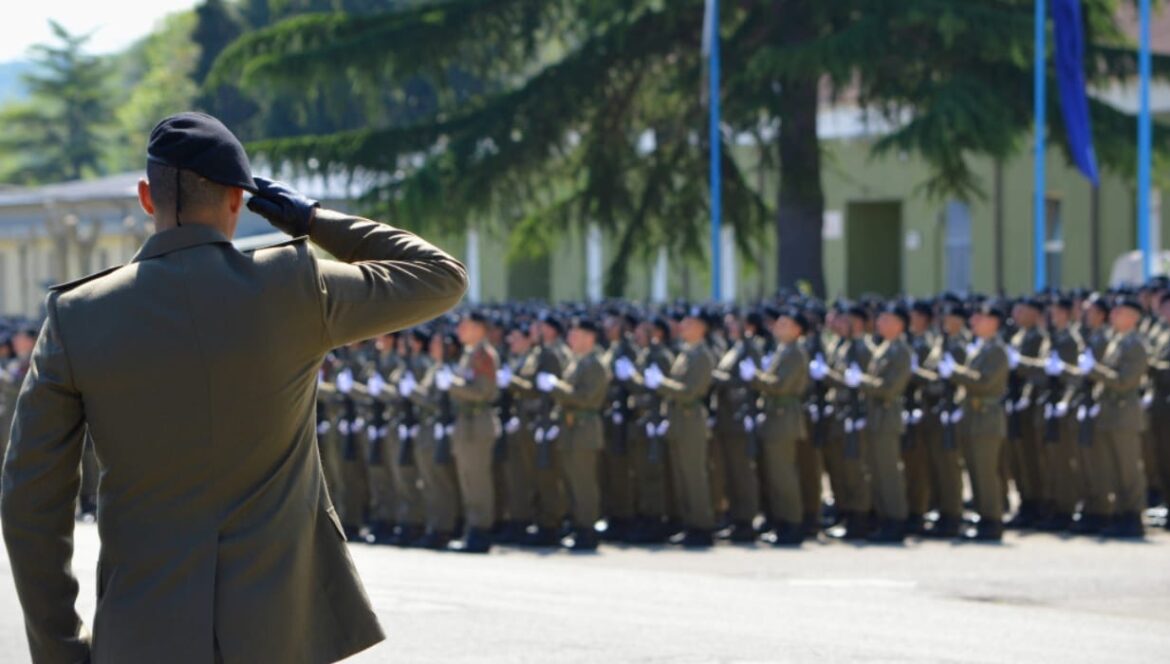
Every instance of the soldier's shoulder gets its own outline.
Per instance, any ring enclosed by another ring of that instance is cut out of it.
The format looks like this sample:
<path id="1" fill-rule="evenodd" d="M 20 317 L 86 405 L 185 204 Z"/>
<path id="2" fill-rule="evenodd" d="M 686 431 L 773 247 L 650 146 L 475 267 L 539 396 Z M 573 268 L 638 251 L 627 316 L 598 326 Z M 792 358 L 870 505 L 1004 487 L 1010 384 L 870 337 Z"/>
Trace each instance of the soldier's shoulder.
<path id="1" fill-rule="evenodd" d="M 303 235 L 290 238 L 280 241 L 244 250 L 242 253 L 254 256 L 260 254 L 274 250 L 278 250 L 282 248 L 292 247 L 307 246 L 309 236 Z"/>
<path id="2" fill-rule="evenodd" d="M 88 275 L 69 281 L 56 284 L 49 287 L 49 292 L 60 293 L 65 293 L 85 284 L 95 282 L 116 272 L 126 265 L 118 265 L 103 269 Z"/>

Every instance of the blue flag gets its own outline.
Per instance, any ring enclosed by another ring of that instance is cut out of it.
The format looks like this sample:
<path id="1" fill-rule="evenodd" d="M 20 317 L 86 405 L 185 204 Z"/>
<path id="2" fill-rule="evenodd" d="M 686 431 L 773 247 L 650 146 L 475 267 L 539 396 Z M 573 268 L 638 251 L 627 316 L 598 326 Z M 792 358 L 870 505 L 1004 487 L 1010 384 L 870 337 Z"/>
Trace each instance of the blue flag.
<path id="1" fill-rule="evenodd" d="M 1051 0 L 1054 28 L 1055 58 L 1062 113 L 1065 121 L 1067 136 L 1073 160 L 1080 171 L 1096 186 L 1099 182 L 1098 170 L 1093 143 L 1084 71 L 1084 37 L 1080 0 Z"/>

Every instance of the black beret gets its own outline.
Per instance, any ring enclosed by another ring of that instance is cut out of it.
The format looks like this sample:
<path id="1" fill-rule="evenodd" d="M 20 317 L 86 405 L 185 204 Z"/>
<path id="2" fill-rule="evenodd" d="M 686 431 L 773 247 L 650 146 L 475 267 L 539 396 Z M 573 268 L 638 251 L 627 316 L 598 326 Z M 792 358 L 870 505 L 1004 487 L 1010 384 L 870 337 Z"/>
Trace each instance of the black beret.
<path id="1" fill-rule="evenodd" d="M 466 318 L 474 322 L 487 325 L 491 322 L 487 314 L 483 310 L 475 309 L 467 312 Z"/>
<path id="2" fill-rule="evenodd" d="M 916 300 L 911 306 L 911 310 L 932 319 L 934 315 L 934 310 L 933 303 L 928 300 Z"/>
<path id="3" fill-rule="evenodd" d="M 418 327 L 411 329 L 410 333 L 413 338 L 424 344 L 429 343 L 433 335 L 430 329 L 426 327 Z"/>
<path id="4" fill-rule="evenodd" d="M 1094 294 L 1089 297 L 1088 304 L 1106 314 L 1110 313 L 1112 307 L 1107 298 L 1103 297 L 1098 294 Z"/>
<path id="5" fill-rule="evenodd" d="M 765 317 L 771 319 L 775 319 L 780 317 L 782 313 L 780 309 L 772 305 L 765 305 L 761 311 Z"/>
<path id="6" fill-rule="evenodd" d="M 1007 318 L 1007 314 L 1001 306 L 994 302 L 990 301 L 986 301 L 978 306 L 973 313 L 996 318 L 1002 323 Z"/>
<path id="7" fill-rule="evenodd" d="M 849 307 L 846 313 L 851 316 L 857 317 L 864 321 L 868 321 L 870 318 L 869 310 L 863 305 L 859 304 L 854 305 Z"/>
<path id="8" fill-rule="evenodd" d="M 185 112 L 165 118 L 155 126 L 150 135 L 147 148 L 148 161 L 195 173 L 211 181 L 227 186 L 238 187 L 254 193 L 258 190 L 252 176 L 249 161 L 242 145 L 232 132 L 217 119 L 205 114 L 196 112 Z"/>
<path id="9" fill-rule="evenodd" d="M 671 336 L 670 326 L 667 320 L 659 316 L 650 321 L 652 326 L 660 331 L 667 340 L 669 340 Z"/>
<path id="10" fill-rule="evenodd" d="M 757 329 L 758 330 L 764 328 L 764 319 L 762 314 L 758 311 L 750 311 L 744 319 L 744 323 Z"/>
<path id="11" fill-rule="evenodd" d="M 1116 305 L 1118 307 L 1123 307 L 1132 309 L 1136 311 L 1140 314 L 1144 314 L 1145 310 L 1140 301 L 1132 297 L 1122 297 L 1117 300 Z"/>
<path id="12" fill-rule="evenodd" d="M 600 330 L 598 325 L 592 318 L 583 316 L 575 317 L 571 322 L 571 328 L 578 329 L 593 333 L 595 335 L 599 334 Z"/>
<path id="13" fill-rule="evenodd" d="M 1033 309 L 1039 312 L 1043 312 L 1045 308 L 1045 304 L 1038 298 L 1033 297 L 1031 298 L 1023 298 L 1018 301 L 1017 304 Z"/>
<path id="14" fill-rule="evenodd" d="M 1071 297 L 1060 296 L 1054 299 L 1052 303 L 1052 306 L 1059 309 L 1070 310 L 1074 308 L 1074 303 Z"/>
<path id="15" fill-rule="evenodd" d="M 896 303 L 891 303 L 884 305 L 881 309 L 881 313 L 896 316 L 901 320 L 904 326 L 909 326 L 909 314 L 905 307 Z"/>
<path id="16" fill-rule="evenodd" d="M 546 312 L 541 314 L 539 321 L 553 328 L 559 335 L 563 335 L 565 331 L 564 323 L 556 316 L 548 312 Z"/>
<path id="17" fill-rule="evenodd" d="M 788 318 L 797 324 L 801 328 L 802 332 L 807 332 L 809 328 L 809 322 L 801 310 L 795 307 L 788 307 L 781 312 L 781 317 Z"/>

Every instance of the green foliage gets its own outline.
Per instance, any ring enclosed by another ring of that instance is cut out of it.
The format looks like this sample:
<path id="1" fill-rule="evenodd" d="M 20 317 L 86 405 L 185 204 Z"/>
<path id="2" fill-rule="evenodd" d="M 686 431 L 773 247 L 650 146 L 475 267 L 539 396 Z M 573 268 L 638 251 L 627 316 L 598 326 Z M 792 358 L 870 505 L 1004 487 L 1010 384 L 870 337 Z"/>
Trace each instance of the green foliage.
<path id="1" fill-rule="evenodd" d="M 0 154 L 8 170 L 0 174 L 0 181 L 22 183 L 75 179 L 100 173 L 102 169 L 103 136 L 102 129 L 112 116 L 107 87 L 108 69 L 100 58 L 86 54 L 84 48 L 89 36 L 71 34 L 55 22 L 50 22 L 55 43 L 35 46 L 30 50 L 36 70 L 24 76 L 24 84 L 29 93 L 27 100 L 0 109 Z"/>

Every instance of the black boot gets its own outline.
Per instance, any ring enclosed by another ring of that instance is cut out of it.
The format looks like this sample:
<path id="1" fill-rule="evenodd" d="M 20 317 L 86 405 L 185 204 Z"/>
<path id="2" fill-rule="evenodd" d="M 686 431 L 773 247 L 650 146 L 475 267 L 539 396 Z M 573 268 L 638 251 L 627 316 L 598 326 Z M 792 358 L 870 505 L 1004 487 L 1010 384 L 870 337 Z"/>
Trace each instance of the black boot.
<path id="1" fill-rule="evenodd" d="M 514 521 L 507 521 L 502 523 L 493 539 L 494 543 L 504 545 L 519 545 L 527 534 L 527 530 L 524 524 Z"/>
<path id="2" fill-rule="evenodd" d="M 1069 532 L 1078 535 L 1098 535 L 1108 523 L 1108 516 L 1104 515 L 1087 513 L 1081 513 L 1078 519 L 1070 524 L 1069 528 Z"/>
<path id="3" fill-rule="evenodd" d="M 1036 524 L 1036 529 L 1045 532 L 1063 532 L 1069 530 L 1072 523 L 1072 515 L 1067 513 L 1053 512 Z"/>
<path id="4" fill-rule="evenodd" d="M 952 539 L 958 537 L 960 534 L 962 523 L 961 518 L 953 515 L 940 515 L 937 521 L 934 522 L 930 529 L 926 531 L 924 536 L 933 539 Z"/>
<path id="5" fill-rule="evenodd" d="M 562 541 L 562 545 L 569 550 L 577 552 L 585 552 L 596 551 L 600 542 L 600 538 L 596 530 L 591 526 L 589 527 L 577 528 L 571 536 Z"/>
<path id="6" fill-rule="evenodd" d="M 925 520 L 923 515 L 911 513 L 906 520 L 905 525 L 905 534 L 909 536 L 926 536 Z"/>
<path id="7" fill-rule="evenodd" d="M 1003 522 L 997 518 L 992 520 L 982 520 L 977 524 L 975 528 L 963 534 L 961 539 L 974 542 L 998 542 L 1002 541 L 1004 526 Z"/>
<path id="8" fill-rule="evenodd" d="M 669 537 L 668 528 L 661 518 L 649 517 L 641 517 L 634 528 L 627 535 L 627 542 L 633 544 L 656 545 L 667 543 Z"/>
<path id="9" fill-rule="evenodd" d="M 1144 537 L 1144 527 L 1140 513 L 1132 512 L 1126 512 L 1116 516 L 1111 524 L 1100 531 L 1101 537 L 1124 539 L 1139 539 Z"/>
<path id="10" fill-rule="evenodd" d="M 415 541 L 419 539 L 423 533 L 423 528 L 418 525 L 400 525 L 396 527 L 394 532 L 388 543 L 394 546 L 403 547 L 411 547 Z"/>
<path id="11" fill-rule="evenodd" d="M 714 544 L 714 539 L 710 530 L 691 528 L 687 528 L 682 535 L 671 538 L 670 542 L 688 549 L 703 549 L 712 547 Z"/>
<path id="12" fill-rule="evenodd" d="M 905 537 L 905 521 L 898 519 L 882 519 L 878 530 L 870 535 L 868 539 L 871 543 L 888 544 L 903 544 Z"/>
<path id="13" fill-rule="evenodd" d="M 1007 529 L 1031 529 L 1035 526 L 1037 514 L 1037 507 L 1030 501 L 1022 501 L 1017 512 L 1005 525 Z"/>
<path id="14" fill-rule="evenodd" d="M 799 546 L 803 543 L 805 536 L 802 527 L 798 524 L 781 521 L 777 521 L 774 529 L 769 538 L 770 542 L 775 546 L 779 547 L 784 546 Z"/>
<path id="15" fill-rule="evenodd" d="M 843 539 L 847 541 L 862 541 L 867 540 L 873 529 L 872 524 L 872 516 L 868 513 L 855 512 L 850 514 L 850 518 L 847 522 L 846 529 L 843 535 Z"/>
<path id="16" fill-rule="evenodd" d="M 350 542 L 366 541 L 362 538 L 360 528 L 355 526 L 345 525 L 343 529 L 346 539 Z"/>
<path id="17" fill-rule="evenodd" d="M 412 542 L 411 546 L 419 548 L 434 550 L 443 550 L 447 549 L 452 537 L 451 533 L 443 532 L 429 529 L 417 539 Z"/>
<path id="18" fill-rule="evenodd" d="M 461 542 L 452 542 L 447 549 L 461 553 L 468 553 L 485 554 L 489 552 L 492 544 L 490 535 L 488 531 L 476 528 L 469 528 Z"/>
<path id="19" fill-rule="evenodd" d="M 747 544 L 754 543 L 757 538 L 757 534 L 751 523 L 746 521 L 736 521 L 728 531 L 727 539 L 732 543 L 743 544 Z"/>
<path id="20" fill-rule="evenodd" d="M 546 548 L 558 546 L 560 541 L 558 530 L 550 527 L 538 527 L 534 530 L 526 533 L 520 542 L 521 546 L 536 548 Z"/>
<path id="21" fill-rule="evenodd" d="M 801 525 L 801 529 L 805 537 L 810 537 L 814 538 L 820 533 L 820 521 L 817 514 L 804 514 L 802 520 Z"/>
<path id="22" fill-rule="evenodd" d="M 629 532 L 633 527 L 634 523 L 632 519 L 626 519 L 608 518 L 606 524 L 606 528 L 600 535 L 602 541 L 609 543 L 619 543 L 625 541 Z"/>

